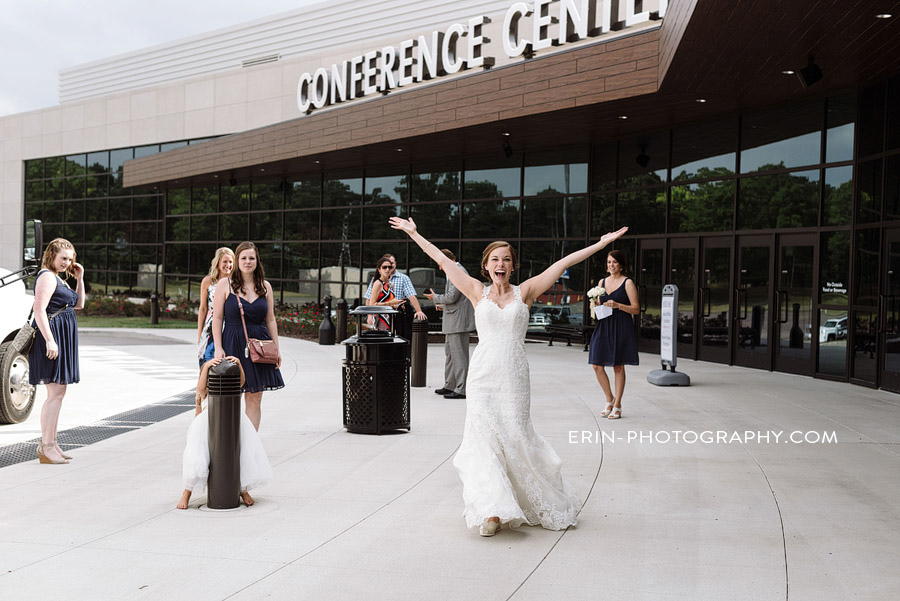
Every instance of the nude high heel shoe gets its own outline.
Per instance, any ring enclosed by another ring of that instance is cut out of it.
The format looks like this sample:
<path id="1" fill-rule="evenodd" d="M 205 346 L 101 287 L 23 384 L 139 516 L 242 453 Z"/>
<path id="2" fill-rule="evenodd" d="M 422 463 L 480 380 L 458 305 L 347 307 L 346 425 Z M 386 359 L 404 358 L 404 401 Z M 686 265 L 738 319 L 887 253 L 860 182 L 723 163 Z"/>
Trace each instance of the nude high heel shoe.
<path id="1" fill-rule="evenodd" d="M 42 442 L 37 445 L 37 453 L 40 464 L 67 464 L 70 462 L 66 459 L 58 460 L 53 460 L 46 456 L 43 450 L 48 447 L 52 448 L 53 443 L 46 444 Z"/>

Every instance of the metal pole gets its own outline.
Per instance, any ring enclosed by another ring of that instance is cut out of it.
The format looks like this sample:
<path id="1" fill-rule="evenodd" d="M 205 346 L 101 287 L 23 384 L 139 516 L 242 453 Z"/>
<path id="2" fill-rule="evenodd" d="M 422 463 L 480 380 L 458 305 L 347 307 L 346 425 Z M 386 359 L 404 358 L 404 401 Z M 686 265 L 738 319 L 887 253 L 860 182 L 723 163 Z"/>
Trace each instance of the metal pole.
<path id="1" fill-rule="evenodd" d="M 336 328 L 336 337 L 338 341 L 344 341 L 347 337 L 347 327 L 348 309 L 346 299 L 339 299 L 336 304 L 336 321 L 337 319 Z"/>
<path id="2" fill-rule="evenodd" d="M 214 509 L 233 509 L 239 507 L 240 485 L 240 417 L 241 405 L 240 367 L 230 361 L 223 361 L 209 369 L 209 406 L 208 410 L 210 463 L 208 482 L 208 507 Z"/>
<path id="3" fill-rule="evenodd" d="M 428 320 L 413 321 L 412 328 L 411 353 L 411 368 L 410 385 L 413 387 L 426 387 L 427 355 Z"/>

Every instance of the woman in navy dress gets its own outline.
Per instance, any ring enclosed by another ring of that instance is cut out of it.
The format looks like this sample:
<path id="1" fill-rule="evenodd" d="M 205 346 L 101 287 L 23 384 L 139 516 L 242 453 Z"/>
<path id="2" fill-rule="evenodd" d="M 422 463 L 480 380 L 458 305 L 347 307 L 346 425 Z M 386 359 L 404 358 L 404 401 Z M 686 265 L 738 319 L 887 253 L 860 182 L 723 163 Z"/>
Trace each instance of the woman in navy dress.
<path id="1" fill-rule="evenodd" d="M 284 383 L 280 371 L 282 358 L 279 350 L 277 365 L 253 363 L 249 356 L 238 300 L 239 296 L 249 337 L 264 340 L 273 340 L 278 345 L 277 324 L 274 315 L 274 295 L 270 283 L 265 280 L 264 270 L 260 260 L 258 248 L 251 242 L 243 242 L 236 248 L 237 268 L 233 270 L 227 285 L 223 282 L 216 288 L 213 305 L 213 334 L 215 346 L 215 358 L 220 359 L 230 355 L 239 358 L 245 374 L 245 382 L 243 388 L 247 416 L 258 431 L 261 417 L 261 403 L 263 391 L 284 388 Z"/>
<path id="2" fill-rule="evenodd" d="M 37 330 L 34 341 L 29 353 L 29 380 L 32 385 L 43 384 L 47 386 L 47 398 L 43 405 L 41 413 L 41 442 L 36 449 L 40 463 L 57 464 L 67 463 L 71 456 L 64 453 L 57 443 L 57 429 L 61 406 L 68 384 L 79 382 L 78 341 L 77 321 L 73 310 L 84 308 L 84 267 L 75 262 L 76 255 L 73 245 L 65 239 L 57 238 L 50 242 L 43 253 L 41 269 L 35 280 L 34 320 L 33 325 Z M 64 273 L 76 279 L 76 290 L 72 289 L 59 275 Z M 48 318 L 61 309 L 52 319 Z"/>
<path id="3" fill-rule="evenodd" d="M 637 289 L 633 281 L 625 275 L 627 264 L 626 255 L 620 250 L 613 250 L 608 254 L 607 261 L 608 277 L 603 280 L 600 285 L 602 292 L 596 301 L 592 301 L 592 307 L 601 305 L 612 309 L 612 314 L 598 320 L 590 343 L 589 363 L 593 365 L 596 377 L 606 395 L 606 407 L 600 415 L 609 419 L 617 419 L 621 417 L 621 403 L 626 381 L 625 365 L 639 365 L 633 316 L 640 312 Z M 604 366 L 613 366 L 616 393 L 613 395 L 608 377 L 605 371 Z"/>

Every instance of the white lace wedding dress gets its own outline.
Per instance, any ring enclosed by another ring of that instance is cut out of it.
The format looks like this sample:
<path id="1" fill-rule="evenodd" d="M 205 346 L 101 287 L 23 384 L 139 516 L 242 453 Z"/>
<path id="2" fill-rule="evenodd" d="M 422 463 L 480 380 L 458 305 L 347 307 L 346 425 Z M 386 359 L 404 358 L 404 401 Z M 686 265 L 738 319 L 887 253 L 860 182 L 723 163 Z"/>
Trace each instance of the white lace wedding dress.
<path id="1" fill-rule="evenodd" d="M 502 309 L 487 296 L 491 287 L 484 287 L 482 299 L 474 309 L 479 341 L 471 359 L 467 382 L 467 410 L 463 440 L 453 462 L 463 483 L 464 513 L 468 527 L 480 526 L 488 517 L 498 516 L 503 524 L 516 527 L 524 523 L 558 531 L 575 524 L 580 502 L 560 476 L 561 460 L 545 439 L 534 431 L 530 415 L 530 376 L 524 341 L 529 318 L 529 309 L 522 301 L 519 287 L 514 287 L 515 299 Z"/>

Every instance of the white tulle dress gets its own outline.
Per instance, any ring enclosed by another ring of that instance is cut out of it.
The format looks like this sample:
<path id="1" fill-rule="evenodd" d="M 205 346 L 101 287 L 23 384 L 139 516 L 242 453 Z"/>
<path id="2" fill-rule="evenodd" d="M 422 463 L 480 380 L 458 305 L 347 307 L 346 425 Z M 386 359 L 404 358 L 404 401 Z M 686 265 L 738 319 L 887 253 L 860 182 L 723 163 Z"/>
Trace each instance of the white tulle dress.
<path id="1" fill-rule="evenodd" d="M 203 400 L 202 412 L 192 420 L 187 433 L 187 442 L 183 455 L 183 488 L 194 493 L 201 493 L 205 490 L 209 473 L 210 452 L 208 443 L 209 431 L 208 408 L 207 401 Z M 242 492 L 261 486 L 273 478 L 273 473 L 259 435 L 246 415 L 243 400 L 240 412 L 240 476 Z"/>
<path id="2" fill-rule="evenodd" d="M 515 299 L 502 309 L 487 296 L 491 287 L 485 287 L 481 300 L 474 310 L 479 341 L 471 359 L 467 382 L 467 411 L 462 443 L 453 461 L 463 483 L 464 514 L 468 528 L 479 526 L 488 518 L 498 516 L 502 524 L 516 527 L 522 524 L 537 525 L 553 530 L 560 530 L 574 524 L 582 503 L 561 478 L 561 459 L 542 436 L 534 431 L 530 414 L 530 376 L 524 341 L 529 319 L 529 309 L 522 301 L 519 287 L 514 287 Z"/>

